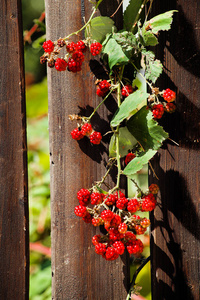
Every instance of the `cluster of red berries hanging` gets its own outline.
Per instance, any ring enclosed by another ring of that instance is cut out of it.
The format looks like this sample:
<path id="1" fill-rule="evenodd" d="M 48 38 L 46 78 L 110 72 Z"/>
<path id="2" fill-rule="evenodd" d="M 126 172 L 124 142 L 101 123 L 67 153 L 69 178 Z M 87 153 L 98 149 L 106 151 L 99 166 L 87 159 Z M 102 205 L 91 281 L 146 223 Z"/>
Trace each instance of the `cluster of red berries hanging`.
<path id="1" fill-rule="evenodd" d="M 118 258 L 118 256 L 123 254 L 126 248 L 129 253 L 137 256 L 142 253 L 144 247 L 142 242 L 136 235 L 144 234 L 150 224 L 150 220 L 146 218 L 142 218 L 138 215 L 134 214 L 138 211 L 148 212 L 153 210 L 156 206 L 156 200 L 154 194 L 157 194 L 159 189 L 156 184 L 152 184 L 149 188 L 148 193 L 144 194 L 140 197 L 135 197 L 130 199 L 125 197 L 125 196 L 120 190 L 113 193 L 104 194 L 100 193 L 96 187 L 95 187 L 90 190 L 81 188 L 76 195 L 79 201 L 79 205 L 75 207 L 74 213 L 83 219 L 87 223 L 91 223 L 94 227 L 103 226 L 107 233 L 103 235 L 98 234 L 92 238 L 92 242 L 95 247 L 95 252 L 107 260 L 114 260 Z"/>
<path id="2" fill-rule="evenodd" d="M 90 123 L 86 123 L 78 127 L 71 131 L 71 135 L 74 140 L 80 140 L 86 136 L 89 137 L 91 143 L 96 145 L 100 144 L 102 137 L 101 133 L 93 130 L 92 125 Z"/>
<path id="3" fill-rule="evenodd" d="M 57 42 L 51 42 L 53 41 L 49 40 L 43 43 L 43 48 L 45 52 L 40 58 L 40 63 L 45 64 L 47 61 L 48 67 L 52 68 L 55 67 L 57 71 L 65 71 L 66 69 L 74 73 L 81 71 L 81 67 L 84 60 L 84 51 L 85 53 L 88 47 L 87 45 L 87 41 L 83 41 L 81 40 L 76 43 L 72 42 L 65 41 L 65 40 L 61 38 L 56 41 Z M 93 56 L 97 55 L 101 52 L 102 46 L 99 42 L 95 42 L 90 45 L 90 51 Z M 67 54 L 66 52 L 64 59 L 59 57 L 58 56 L 60 52 L 63 47 L 66 47 Z"/>
<path id="4" fill-rule="evenodd" d="M 151 110 L 153 114 L 154 119 L 161 119 L 165 111 L 169 113 L 173 113 L 176 109 L 176 107 L 174 103 L 171 103 L 175 101 L 176 97 L 176 96 L 175 92 L 168 88 L 165 90 L 161 92 L 160 92 L 158 88 L 153 88 L 152 90 L 153 94 L 148 98 L 148 106 Z M 157 97 L 160 96 L 159 98 Z"/>

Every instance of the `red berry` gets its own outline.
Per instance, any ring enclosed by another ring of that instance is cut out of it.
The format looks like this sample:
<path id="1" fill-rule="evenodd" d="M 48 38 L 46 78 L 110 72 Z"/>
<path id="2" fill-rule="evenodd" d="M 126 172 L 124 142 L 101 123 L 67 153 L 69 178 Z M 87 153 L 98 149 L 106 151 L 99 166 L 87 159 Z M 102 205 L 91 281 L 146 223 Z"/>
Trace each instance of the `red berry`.
<path id="1" fill-rule="evenodd" d="M 143 247 L 144 249 L 143 242 L 142 244 L 141 240 L 138 239 L 134 241 L 130 241 L 127 246 L 127 249 L 130 254 L 136 254 L 144 252 L 143 251 Z"/>
<path id="2" fill-rule="evenodd" d="M 135 225 L 134 229 L 137 235 L 140 235 L 145 233 L 146 229 L 147 228 L 143 228 L 143 227 L 139 225 Z"/>
<path id="3" fill-rule="evenodd" d="M 74 73 L 81 71 L 82 62 L 77 61 L 73 60 L 75 59 L 69 58 L 68 63 L 68 71 L 70 71 Z"/>
<path id="4" fill-rule="evenodd" d="M 82 218 L 85 223 L 92 223 L 92 215 L 89 214 L 91 213 L 86 212 L 86 215 L 83 217 Z"/>
<path id="5" fill-rule="evenodd" d="M 126 231 L 128 232 L 125 232 L 124 237 L 126 241 L 127 242 L 136 240 L 136 237 L 134 233 L 130 231 Z"/>
<path id="6" fill-rule="evenodd" d="M 126 97 L 129 96 L 132 92 L 133 94 L 133 87 L 130 85 L 125 85 L 122 89 L 122 96 Z"/>
<path id="7" fill-rule="evenodd" d="M 143 218 L 140 223 L 140 225 L 144 228 L 146 228 L 151 224 L 149 219 L 145 218 Z"/>
<path id="8" fill-rule="evenodd" d="M 157 194 L 159 190 L 159 188 L 157 184 L 151 184 L 149 187 L 149 189 L 150 193 L 155 194 Z"/>
<path id="9" fill-rule="evenodd" d="M 117 242 L 114 242 L 112 246 L 113 246 L 118 254 L 121 255 L 124 253 L 125 247 L 123 243 L 124 242 L 119 241 L 115 241 Z"/>
<path id="10" fill-rule="evenodd" d="M 108 92 L 111 85 L 107 80 L 104 80 L 100 82 L 98 86 L 99 86 L 100 90 L 105 93 L 107 93 Z"/>
<path id="11" fill-rule="evenodd" d="M 105 210 L 101 212 L 101 218 L 105 221 L 111 221 L 114 215 L 115 214 L 111 211 L 109 210 Z"/>
<path id="12" fill-rule="evenodd" d="M 84 60 L 84 56 L 82 52 L 80 51 L 76 51 L 72 54 L 72 58 L 74 61 L 82 63 Z"/>
<path id="13" fill-rule="evenodd" d="M 122 238 L 122 234 L 116 229 L 112 228 L 110 228 L 108 232 L 109 232 L 109 240 L 113 242 L 114 242 L 121 239 Z"/>
<path id="14" fill-rule="evenodd" d="M 97 88 L 96 93 L 99 97 L 104 97 L 105 95 L 105 93 L 99 88 Z"/>
<path id="15" fill-rule="evenodd" d="M 95 252 L 100 255 L 103 255 L 106 251 L 106 245 L 102 243 L 99 243 L 95 245 Z"/>
<path id="16" fill-rule="evenodd" d="M 103 198 L 101 193 L 95 192 L 93 192 L 90 197 L 91 203 L 92 205 L 96 205 L 102 203 Z"/>
<path id="17" fill-rule="evenodd" d="M 159 119 L 162 118 L 162 117 L 164 113 L 164 108 L 162 104 L 155 104 L 154 106 L 153 104 L 152 110 L 153 116 L 155 119 Z"/>
<path id="18" fill-rule="evenodd" d="M 67 52 L 72 53 L 76 50 L 76 44 L 73 42 L 70 43 L 66 45 Z"/>
<path id="19" fill-rule="evenodd" d="M 85 43 L 81 40 L 76 43 L 76 48 L 78 51 L 85 52 L 86 51 L 86 47 Z"/>
<path id="20" fill-rule="evenodd" d="M 102 225 L 103 224 L 103 220 L 100 218 L 93 218 L 92 221 L 92 225 L 96 227 Z"/>
<path id="21" fill-rule="evenodd" d="M 111 261 L 117 259 L 119 255 L 116 250 L 116 249 L 112 247 L 108 247 L 106 250 L 106 252 L 104 258 L 107 260 Z"/>
<path id="22" fill-rule="evenodd" d="M 57 71 L 65 71 L 67 66 L 67 62 L 63 59 L 59 58 L 57 58 L 55 62 L 55 67 Z"/>
<path id="23" fill-rule="evenodd" d="M 176 93 L 168 88 L 163 92 L 163 96 L 164 100 L 166 100 L 168 102 L 173 102 L 176 98 Z"/>
<path id="24" fill-rule="evenodd" d="M 97 55 L 101 52 L 102 48 L 102 45 L 98 42 L 94 42 L 96 43 L 92 43 L 90 47 L 90 51 L 93 56 Z"/>
<path id="25" fill-rule="evenodd" d="M 93 131 L 95 132 L 91 133 L 90 138 L 90 142 L 94 144 L 100 144 L 102 137 L 101 133 L 99 132 Z"/>
<path id="26" fill-rule="evenodd" d="M 54 48 L 54 44 L 51 40 L 47 40 L 49 41 L 45 41 L 43 44 L 43 47 L 44 51 L 49 53 L 53 52 Z"/>
<path id="27" fill-rule="evenodd" d="M 114 195 L 112 194 L 110 195 L 105 195 L 103 199 L 104 200 L 106 205 L 110 206 L 115 204 L 116 200 Z"/>
<path id="28" fill-rule="evenodd" d="M 120 209 L 125 209 L 126 208 L 128 203 L 128 199 L 124 197 L 123 198 L 119 198 L 116 202 L 116 207 Z"/>
<path id="29" fill-rule="evenodd" d="M 82 133 L 79 129 L 80 128 L 78 128 L 74 129 L 72 132 L 71 130 L 71 135 L 73 139 L 78 140 L 82 139 L 84 137 Z"/>
<path id="30" fill-rule="evenodd" d="M 74 211 L 76 215 L 80 217 L 84 217 L 86 215 L 87 211 L 86 207 L 82 205 L 79 205 L 75 207 Z"/>
<path id="31" fill-rule="evenodd" d="M 111 221 L 110 222 L 110 227 L 113 228 L 117 229 L 119 224 L 121 223 L 121 217 L 119 215 L 115 214 L 114 215 Z"/>
<path id="32" fill-rule="evenodd" d="M 149 194 L 145 196 L 142 199 L 141 211 L 153 211 L 151 210 L 155 209 L 156 205 L 156 201 L 154 196 L 153 194 Z"/>
<path id="33" fill-rule="evenodd" d="M 120 223 L 118 227 L 118 231 L 123 234 L 127 232 L 128 226 L 124 223 Z"/>
<path id="34" fill-rule="evenodd" d="M 120 191 L 116 191 L 114 194 L 116 202 L 119 198 L 121 198 L 125 197 L 125 194 L 124 193 Z"/>
<path id="35" fill-rule="evenodd" d="M 100 235 L 96 235 L 92 237 L 92 243 L 94 246 L 98 244 L 101 238 L 101 236 Z"/>
<path id="36" fill-rule="evenodd" d="M 79 201 L 80 204 L 83 205 L 87 205 L 87 203 L 90 197 L 90 193 L 87 189 L 83 189 L 83 188 L 77 192 L 77 197 Z"/>
<path id="37" fill-rule="evenodd" d="M 169 113 L 173 113 L 176 109 L 176 106 L 172 103 L 167 103 L 165 106 L 165 111 Z"/>
<path id="38" fill-rule="evenodd" d="M 140 206 L 140 205 L 137 199 L 130 199 L 130 202 L 129 200 L 127 208 L 129 212 L 134 213 L 139 210 Z"/>
<path id="39" fill-rule="evenodd" d="M 87 135 L 89 136 L 91 134 L 92 130 L 92 125 L 89 123 L 85 123 L 83 126 L 82 124 L 81 131 L 84 136 Z"/>
<path id="40" fill-rule="evenodd" d="M 127 165 L 130 161 L 136 157 L 137 156 L 133 153 L 128 153 L 125 158 L 125 164 Z"/>

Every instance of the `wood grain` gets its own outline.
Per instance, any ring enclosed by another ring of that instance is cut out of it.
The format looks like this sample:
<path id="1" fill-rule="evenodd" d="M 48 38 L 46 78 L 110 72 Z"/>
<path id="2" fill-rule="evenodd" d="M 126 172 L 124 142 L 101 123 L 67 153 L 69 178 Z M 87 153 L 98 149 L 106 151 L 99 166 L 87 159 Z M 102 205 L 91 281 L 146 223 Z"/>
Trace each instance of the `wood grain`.
<path id="1" fill-rule="evenodd" d="M 24 81 L 23 48 L 21 10 L 21 2 L 14 0 L 2 0 L 0 12 L 0 51 L 1 55 L 0 72 L 0 152 L 0 248 L 0 299 L 28 299 L 29 273 L 28 214 L 27 183 L 26 123 L 25 104 Z"/>
<path id="2" fill-rule="evenodd" d="M 161 46 L 159 49 L 158 54 L 164 64 L 165 68 L 160 84 L 162 89 L 169 87 L 177 92 L 177 111 L 171 115 L 166 115 L 161 123 L 170 134 L 170 138 L 179 143 L 179 147 L 169 140 L 164 145 L 157 156 L 152 163 L 159 180 L 160 192 L 158 204 L 154 214 L 151 218 L 152 224 L 152 237 L 151 241 L 152 261 L 152 291 L 154 300 L 162 299 L 165 300 L 179 299 L 196 300 L 200 299 L 200 219 L 199 172 L 200 168 L 199 141 L 200 133 L 199 129 L 200 121 L 200 73 L 199 69 L 200 57 L 200 4 L 198 0 L 192 1 L 155 1 L 154 6 L 154 13 L 159 13 L 176 8 L 179 12 L 175 14 L 172 30 L 166 34 L 162 34 L 160 38 Z M 156 181 L 151 173 L 150 183 Z"/>
<path id="3" fill-rule="evenodd" d="M 93 182 L 100 180 L 106 171 L 106 164 L 108 157 L 108 138 L 104 137 L 100 146 L 92 146 L 87 138 L 77 142 L 71 139 L 70 131 L 77 126 L 76 122 L 70 122 L 67 115 L 80 112 L 88 117 L 100 101 L 96 94 L 96 88 L 94 83 L 96 79 L 95 75 L 99 78 L 106 75 L 98 61 L 87 53 L 82 71 L 77 74 L 66 72 L 58 72 L 54 70 L 48 70 L 49 104 L 50 155 L 51 161 L 51 189 L 52 243 L 52 299 L 79 300 L 84 299 L 107 300 L 114 299 L 121 300 L 126 298 L 126 291 L 129 281 L 129 270 L 126 256 L 113 262 L 107 262 L 102 257 L 95 254 L 91 240 L 93 235 L 100 232 L 74 215 L 74 207 L 79 204 L 76 195 L 81 188 L 90 188 Z M 87 19 L 91 12 L 91 7 L 88 1 L 84 2 L 79 0 L 71 1 L 48 1 L 46 3 L 47 38 L 55 40 L 79 29 L 83 24 L 83 15 Z M 116 104 L 111 97 L 99 111 L 92 121 L 94 128 L 104 134 L 109 130 L 108 119 L 114 111 Z M 110 1 L 102 9 L 114 12 L 117 6 L 117 1 Z M 80 33 L 79 37 L 72 38 L 73 42 L 84 37 Z M 112 177 L 107 182 L 113 186 Z"/>

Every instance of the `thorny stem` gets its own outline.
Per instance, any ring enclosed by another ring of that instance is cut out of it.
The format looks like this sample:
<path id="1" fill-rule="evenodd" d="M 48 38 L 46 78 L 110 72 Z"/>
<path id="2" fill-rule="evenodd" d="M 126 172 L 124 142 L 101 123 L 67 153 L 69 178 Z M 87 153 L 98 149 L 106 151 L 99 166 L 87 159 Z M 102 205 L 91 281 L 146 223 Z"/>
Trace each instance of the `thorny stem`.
<path id="1" fill-rule="evenodd" d="M 131 30 L 132 33 L 137 23 L 137 21 L 138 21 L 142 11 L 145 5 L 148 0 L 144 0 L 137 14 L 132 27 Z"/>
<path id="2" fill-rule="evenodd" d="M 153 87 L 152 86 L 146 79 L 143 75 L 131 60 L 131 63 L 141 77 L 144 79 L 151 89 L 151 91 Z"/>
<path id="3" fill-rule="evenodd" d="M 97 186 L 100 187 L 104 182 L 109 173 L 113 166 L 116 160 L 115 158 L 114 160 L 109 168 L 103 177 L 102 180 L 97 183 Z"/>
<path id="4" fill-rule="evenodd" d="M 118 173 L 117 178 L 117 182 L 116 186 L 118 190 L 119 187 L 121 171 L 120 155 L 119 148 L 119 126 L 118 124 L 116 131 L 115 136 L 116 134 L 116 151 L 117 163 Z M 117 94 L 118 104 L 118 108 L 121 104 L 121 95 L 120 84 L 119 82 L 117 89 Z"/>
<path id="5" fill-rule="evenodd" d="M 130 178 L 130 179 L 135 185 L 136 186 L 139 193 L 143 194 L 143 192 L 137 183 L 134 179 Z M 129 178 L 128 175 L 127 177 Z"/>
<path id="6" fill-rule="evenodd" d="M 70 34 L 63 39 L 66 40 L 73 35 L 76 35 L 84 29 L 86 28 L 89 23 L 90 23 L 100 4 L 103 0 L 99 0 L 96 5 L 93 9 L 93 11 L 88 21 L 77 31 Z"/>
<path id="7" fill-rule="evenodd" d="M 130 287 L 126 300 L 130 300 L 131 299 L 131 295 L 132 289 L 135 284 L 136 279 L 139 273 L 148 262 L 149 262 L 151 258 L 150 256 L 146 258 L 143 262 L 138 268 L 135 272 L 133 276 L 132 280 L 130 284 Z"/>

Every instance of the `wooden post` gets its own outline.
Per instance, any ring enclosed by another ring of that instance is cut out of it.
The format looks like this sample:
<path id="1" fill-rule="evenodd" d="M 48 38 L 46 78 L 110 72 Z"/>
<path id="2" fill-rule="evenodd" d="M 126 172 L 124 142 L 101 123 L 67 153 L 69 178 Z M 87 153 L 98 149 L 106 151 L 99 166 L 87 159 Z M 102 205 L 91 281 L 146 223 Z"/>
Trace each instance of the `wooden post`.
<path id="1" fill-rule="evenodd" d="M 173 9 L 179 10 L 175 15 L 172 30 L 162 38 L 159 54 L 163 61 L 165 68 L 164 74 L 160 82 L 163 89 L 168 87 L 177 91 L 177 101 L 176 99 L 177 110 L 174 114 L 168 115 L 163 120 L 163 125 L 170 134 L 170 138 L 179 143 L 179 147 L 169 140 L 159 152 L 159 155 L 153 161 L 153 167 L 159 179 L 160 193 L 159 202 L 152 218 L 152 237 L 151 241 L 152 261 L 152 292 L 154 300 L 162 299 L 179 300 L 179 299 L 196 300 L 200 299 L 200 209 L 199 184 L 200 158 L 199 151 L 200 81 L 200 70 L 199 66 L 200 62 L 200 6 L 198 0 L 190 1 L 155 1 L 154 5 L 156 14 Z M 152 174 L 150 180 L 152 182 L 156 182 Z"/>
<path id="2" fill-rule="evenodd" d="M 113 262 L 108 262 L 100 256 L 95 253 L 91 240 L 93 235 L 100 232 L 92 226 L 83 222 L 81 218 L 75 217 L 74 208 L 78 204 L 77 191 L 83 188 L 90 188 L 93 182 L 100 180 L 106 171 L 105 164 L 108 159 L 107 138 L 103 138 L 103 143 L 98 146 L 92 146 L 86 138 L 78 142 L 72 140 L 70 133 L 77 126 L 76 121 L 70 122 L 67 115 L 81 112 L 88 116 L 99 103 L 99 99 L 96 95 L 95 76 L 91 69 L 100 77 L 102 71 L 97 60 L 91 59 L 91 55 L 87 52 L 82 71 L 76 74 L 68 72 L 58 72 L 54 69 L 48 69 L 49 103 L 50 156 L 51 160 L 51 199 L 52 233 L 52 299 L 79 300 L 83 299 L 108 300 L 114 299 L 121 300 L 126 298 L 127 288 L 129 281 L 129 271 L 126 256 Z M 81 0 L 71 1 L 60 1 L 46 0 L 47 39 L 55 40 L 77 30 L 83 26 L 83 16 L 87 19 L 91 11 L 91 6 L 88 0 L 84 4 Z M 108 115 L 112 113 L 115 108 L 111 98 L 93 119 L 93 125 L 95 129 L 103 134 L 108 130 Z M 116 0 L 106 1 L 102 10 L 113 13 L 118 5 Z M 72 41 L 77 42 L 77 37 L 72 37 Z M 85 37 L 80 33 L 78 40 Z"/>
<path id="3" fill-rule="evenodd" d="M 28 291 L 29 281 L 29 254 L 28 211 L 27 186 L 26 120 L 25 108 L 24 77 L 23 54 L 23 33 L 21 15 L 21 1 L 17 0 L 2 0 L 0 12 L 0 51 L 1 55 L 0 72 L 0 139 L 1 143 L 0 152 L 0 248 L 0 299 L 4 300 L 9 299 L 29 299 Z"/>

